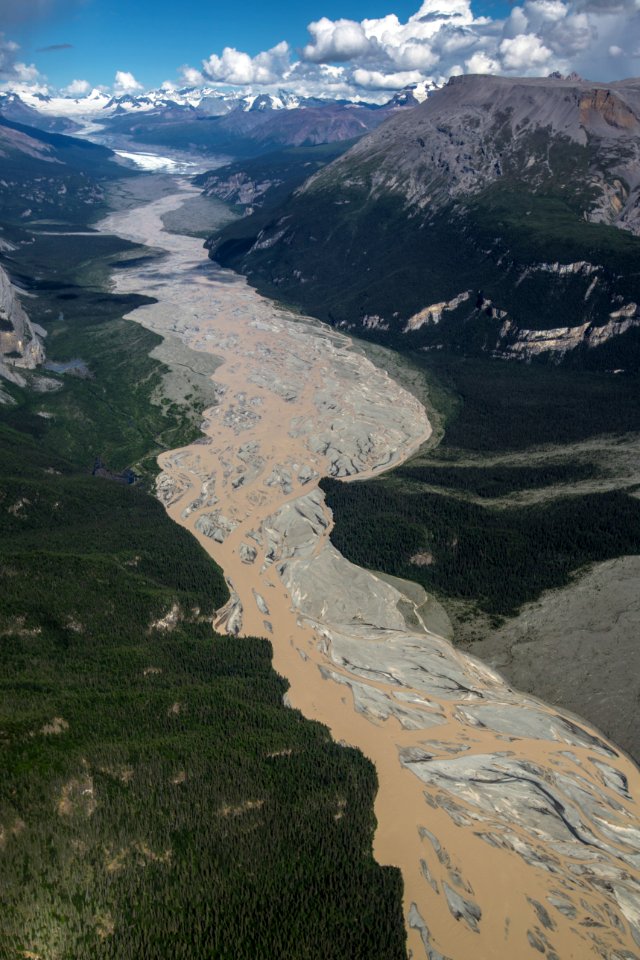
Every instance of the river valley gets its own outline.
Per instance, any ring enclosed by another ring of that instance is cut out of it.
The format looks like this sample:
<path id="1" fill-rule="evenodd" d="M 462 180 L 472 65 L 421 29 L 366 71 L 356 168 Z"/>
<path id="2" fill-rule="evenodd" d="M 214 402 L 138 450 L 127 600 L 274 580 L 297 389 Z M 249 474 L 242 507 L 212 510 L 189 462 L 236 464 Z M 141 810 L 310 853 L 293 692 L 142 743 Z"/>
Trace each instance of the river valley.
<path id="1" fill-rule="evenodd" d="M 161 258 L 138 260 L 114 274 L 117 291 L 146 294 L 158 301 L 130 313 L 130 319 L 222 361 L 214 375 L 217 404 L 206 411 L 200 441 L 161 455 L 157 494 L 174 520 L 189 529 L 226 573 L 232 599 L 218 614 L 216 629 L 237 635 L 270 637 L 275 669 L 289 680 L 288 704 L 329 727 L 335 740 L 359 747 L 375 764 L 379 781 L 374 852 L 379 861 L 402 869 L 409 952 L 414 958 L 474 960 L 539 957 L 561 960 L 595 957 L 628 960 L 640 957 L 640 773 L 628 758 L 585 723 L 512 689 L 496 671 L 455 649 L 426 622 L 409 628 L 400 594 L 392 584 L 347 562 L 329 542 L 332 519 L 317 484 L 324 475 L 355 482 L 403 462 L 430 436 L 431 426 L 420 402 L 352 348 L 348 338 L 308 318 L 299 317 L 258 295 L 242 277 L 210 263 L 199 239 L 166 231 L 163 218 L 198 194 L 178 176 L 160 197 L 111 214 L 99 228 L 162 252 Z"/>

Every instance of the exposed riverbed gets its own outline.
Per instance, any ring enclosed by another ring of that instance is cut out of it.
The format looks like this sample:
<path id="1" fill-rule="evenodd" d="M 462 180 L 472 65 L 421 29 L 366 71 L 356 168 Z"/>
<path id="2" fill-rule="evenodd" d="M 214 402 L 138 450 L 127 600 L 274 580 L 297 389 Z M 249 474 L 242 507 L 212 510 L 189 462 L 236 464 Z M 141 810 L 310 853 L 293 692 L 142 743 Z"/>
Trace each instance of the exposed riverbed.
<path id="1" fill-rule="evenodd" d="M 176 178 L 174 194 L 110 215 L 100 228 L 166 252 L 163 259 L 143 260 L 117 270 L 117 290 L 147 294 L 159 302 L 134 310 L 130 318 L 222 361 L 215 373 L 218 401 L 206 414 L 201 441 L 161 456 L 158 494 L 172 517 L 192 532 L 225 571 L 233 597 L 219 616 L 217 629 L 250 636 L 268 635 L 274 646 L 274 667 L 290 681 L 289 703 L 329 727 L 335 739 L 360 747 L 378 771 L 376 857 L 403 870 L 409 946 L 415 957 L 490 960 L 520 958 L 640 958 L 640 773 L 626 757 L 586 724 L 511 689 L 498 673 L 456 650 L 426 622 L 420 633 L 408 628 L 401 606 L 407 603 L 393 585 L 347 562 L 328 541 L 332 520 L 317 482 L 328 475 L 350 480 L 370 476 L 405 460 L 430 434 L 430 423 L 419 401 L 353 349 L 345 337 L 309 319 L 291 315 L 255 292 L 242 278 L 209 262 L 199 240 L 165 231 L 162 217 L 197 193 Z"/>

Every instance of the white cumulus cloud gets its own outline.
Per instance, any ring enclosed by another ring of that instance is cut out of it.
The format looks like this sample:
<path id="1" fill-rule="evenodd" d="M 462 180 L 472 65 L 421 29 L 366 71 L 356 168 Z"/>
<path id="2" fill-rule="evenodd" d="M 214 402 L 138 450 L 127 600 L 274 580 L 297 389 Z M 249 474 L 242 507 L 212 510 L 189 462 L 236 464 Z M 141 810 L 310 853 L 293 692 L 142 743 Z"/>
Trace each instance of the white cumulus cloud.
<path id="1" fill-rule="evenodd" d="M 367 90 L 397 90 L 414 83 L 418 83 L 424 78 L 420 71 L 403 71 L 385 74 L 375 70 L 371 71 L 361 68 L 354 70 L 353 79 L 357 86 Z"/>
<path id="2" fill-rule="evenodd" d="M 465 61 L 466 73 L 473 74 L 495 74 L 499 72 L 499 66 L 498 62 L 483 51 L 480 51 L 473 54 L 470 58 Z"/>
<path id="3" fill-rule="evenodd" d="M 502 57 L 502 64 L 507 71 L 524 72 L 529 71 L 533 68 L 540 68 L 549 62 L 552 55 L 551 51 L 542 42 L 538 36 L 531 34 L 520 34 L 513 38 L 506 38 L 500 43 L 499 50 Z"/>
<path id="4" fill-rule="evenodd" d="M 63 92 L 69 96 L 74 97 L 81 97 L 90 92 L 91 86 L 88 81 L 80 79 L 75 79 L 63 89 Z"/>
<path id="5" fill-rule="evenodd" d="M 480 13 L 480 0 L 416 0 L 415 12 L 405 18 L 398 16 L 391 0 L 384 16 L 360 19 L 319 17 L 308 24 L 308 41 L 296 52 L 285 39 L 269 49 L 256 53 L 229 46 L 214 52 L 199 65 L 184 65 L 179 72 L 179 82 L 195 86 L 210 82 L 240 88 L 245 92 L 275 92 L 283 86 L 301 95 L 374 100 L 381 103 L 403 85 L 424 80 L 439 83 L 461 73 L 492 73 L 515 76 L 574 71 L 592 80 L 612 80 L 638 74 L 640 57 L 640 0 L 514 0 L 507 16 L 490 16 Z M 35 66 L 19 62 L 18 46 L 0 36 L 0 81 L 43 84 Z M 116 94 L 134 94 L 143 89 L 131 72 L 117 71 L 113 89 Z M 25 3 L 30 9 L 76 3 L 82 0 L 0 0 L 17 12 Z M 66 87 L 81 97 L 84 81 L 74 80 Z"/>
<path id="6" fill-rule="evenodd" d="M 311 36 L 312 40 L 303 50 L 303 58 L 311 62 L 348 61 L 357 58 L 362 58 L 374 53 L 377 48 L 376 38 L 366 33 L 363 24 L 351 20 L 343 19 L 332 21 L 324 16 L 321 20 L 308 24 L 308 31 Z"/>
<path id="7" fill-rule="evenodd" d="M 40 85 L 43 78 L 35 65 L 22 62 L 18 60 L 20 46 L 15 42 L 5 37 L 4 33 L 0 33 L 0 82 L 33 85 Z"/>
<path id="8" fill-rule="evenodd" d="M 253 57 L 232 47 L 225 47 L 221 56 L 213 54 L 203 63 L 203 73 L 210 79 L 234 85 L 265 84 L 277 83 L 283 77 L 289 66 L 289 44 L 283 41 L 271 49 Z"/>
<path id="9" fill-rule="evenodd" d="M 201 86 L 204 82 L 204 77 L 202 71 L 184 64 L 180 69 L 179 73 L 183 81 L 190 86 Z"/>
<path id="10" fill-rule="evenodd" d="M 144 89 L 142 84 L 137 81 L 134 75 L 130 72 L 118 70 L 115 75 L 115 79 L 113 87 L 114 93 L 119 96 L 138 93 Z"/>
<path id="11" fill-rule="evenodd" d="M 31 84 L 36 83 L 42 80 L 42 76 L 34 64 L 29 65 L 21 62 L 16 62 L 13 66 L 13 71 L 20 83 Z"/>

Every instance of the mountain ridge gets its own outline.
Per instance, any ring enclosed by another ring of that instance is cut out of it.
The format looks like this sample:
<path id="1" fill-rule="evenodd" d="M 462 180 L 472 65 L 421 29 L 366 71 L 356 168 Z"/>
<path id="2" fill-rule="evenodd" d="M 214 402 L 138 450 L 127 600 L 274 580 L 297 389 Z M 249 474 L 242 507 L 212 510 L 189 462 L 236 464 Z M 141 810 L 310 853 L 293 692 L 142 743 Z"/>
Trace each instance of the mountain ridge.
<path id="1" fill-rule="evenodd" d="M 272 215 L 268 225 L 251 218 L 234 224 L 208 242 L 213 259 L 242 272 L 260 289 L 300 306 L 338 326 L 393 345 L 530 359 L 536 357 L 613 369 L 636 369 L 640 363 L 638 258 L 640 250 L 640 79 L 599 85 L 573 78 L 509 78 L 480 76 L 457 77 L 412 110 L 395 115 L 301 185 Z"/>
<path id="2" fill-rule="evenodd" d="M 0 223 L 23 223 L 30 219 L 53 216 L 65 220 L 84 219 L 87 207 L 99 208 L 104 195 L 100 180 L 135 176 L 135 172 L 117 163 L 114 152 L 108 148 L 73 136 L 44 130 L 0 117 L 0 154 L 2 161 L 2 177 L 0 181 Z"/>
<path id="3" fill-rule="evenodd" d="M 248 93 L 211 87 L 152 90 L 142 94 L 129 93 L 117 96 L 95 89 L 85 98 L 59 97 L 25 91 L 15 91 L 0 97 L 0 115 L 11 121 L 25 122 L 49 130 L 80 131 L 82 123 L 100 124 L 105 135 L 132 136 L 139 142 L 180 147 L 187 144 L 196 149 L 239 154 L 255 153 L 283 146 L 303 146 L 354 139 L 379 125 L 390 113 L 413 107 L 427 96 L 433 86 L 424 83 L 408 85 L 383 104 L 367 101 L 300 96 L 285 89 L 269 93 Z"/>

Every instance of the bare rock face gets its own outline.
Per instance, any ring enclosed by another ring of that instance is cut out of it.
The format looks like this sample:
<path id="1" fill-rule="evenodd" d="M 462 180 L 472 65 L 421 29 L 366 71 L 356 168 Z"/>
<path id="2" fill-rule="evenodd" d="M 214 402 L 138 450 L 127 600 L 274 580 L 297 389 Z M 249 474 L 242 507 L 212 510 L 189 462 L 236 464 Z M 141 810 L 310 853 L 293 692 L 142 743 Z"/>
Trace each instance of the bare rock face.
<path id="1" fill-rule="evenodd" d="M 638 133 L 638 118 L 634 112 L 629 106 L 614 90 L 609 89 L 595 88 L 583 94 L 580 100 L 580 124 L 583 129 L 592 131 L 597 130 L 605 135 L 611 135 L 614 131 Z"/>
<path id="2" fill-rule="evenodd" d="M 19 385 L 24 385 L 24 378 L 19 374 L 19 369 L 33 369 L 44 361 L 45 355 L 43 344 L 17 296 L 15 288 L 5 270 L 0 266 L 0 376 Z"/>
<path id="3" fill-rule="evenodd" d="M 281 181 L 266 179 L 261 180 L 252 178 L 245 172 L 238 172 L 227 176 L 213 174 L 209 179 L 203 192 L 205 196 L 214 197 L 224 202 L 250 207 L 259 203 L 265 193 L 274 186 L 278 186 Z"/>
<path id="4" fill-rule="evenodd" d="M 606 222 L 640 233 L 640 80 L 628 80 L 607 84 L 593 83 L 576 78 L 511 78 L 487 76 L 454 76 L 447 85 L 409 113 L 401 113 L 362 140 L 337 161 L 308 181 L 303 190 L 322 189 L 328 182 L 368 182 L 374 193 L 390 191 L 402 195 L 409 204 L 433 212 L 450 200 L 475 193 L 509 173 L 530 179 L 533 186 L 542 173 L 531 137 L 544 135 L 544 141 L 591 147 L 594 154 L 586 177 L 591 194 L 585 193 L 585 216 L 597 222 Z M 554 174 L 552 157 L 547 166 Z"/>
<path id="5" fill-rule="evenodd" d="M 501 329 L 499 341 L 494 354 L 507 359 L 515 358 L 529 360 L 538 355 L 547 354 L 561 357 L 581 346 L 593 348 L 640 326 L 640 315 L 636 303 L 631 303 L 620 310 L 611 312 L 607 324 L 596 325 L 588 321 L 574 327 L 562 327 L 539 330 L 519 329 L 512 320 L 506 320 Z"/>

